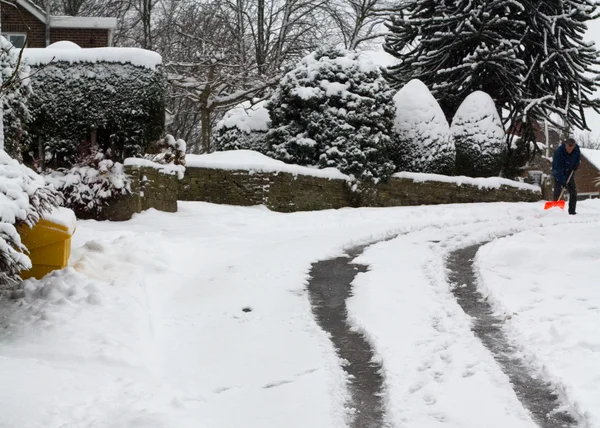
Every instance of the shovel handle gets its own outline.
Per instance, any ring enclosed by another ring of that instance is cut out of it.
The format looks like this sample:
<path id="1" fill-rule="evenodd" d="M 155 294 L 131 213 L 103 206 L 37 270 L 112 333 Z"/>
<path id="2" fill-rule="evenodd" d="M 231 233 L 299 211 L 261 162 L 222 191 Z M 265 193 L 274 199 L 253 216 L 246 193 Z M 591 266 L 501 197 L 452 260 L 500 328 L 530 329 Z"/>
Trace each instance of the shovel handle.
<path id="1" fill-rule="evenodd" d="M 567 186 L 563 187 L 559 197 L 557 201 L 559 201 L 563 198 L 566 187 Z M 572 170 L 569 176 L 566 184 L 568 185 L 574 173 L 574 170 Z"/>

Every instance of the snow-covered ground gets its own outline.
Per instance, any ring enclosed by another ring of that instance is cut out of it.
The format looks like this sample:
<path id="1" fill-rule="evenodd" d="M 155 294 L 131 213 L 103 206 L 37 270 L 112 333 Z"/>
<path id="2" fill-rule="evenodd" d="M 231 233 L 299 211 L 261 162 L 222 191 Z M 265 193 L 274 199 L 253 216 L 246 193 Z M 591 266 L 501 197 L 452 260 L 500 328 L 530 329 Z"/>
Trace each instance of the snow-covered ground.
<path id="1" fill-rule="evenodd" d="M 478 258 L 478 266 L 482 287 L 492 299 L 499 312 L 507 318 L 506 324 L 515 340 L 539 367 L 541 372 L 561 388 L 573 406 L 577 407 L 592 427 L 600 427 L 600 337 L 598 330 L 600 323 L 600 243 L 597 238 L 600 234 L 600 221 L 592 224 L 565 225 L 531 230 L 520 234 L 495 241 L 482 248 Z"/>
<path id="2" fill-rule="evenodd" d="M 508 310 L 519 313 L 506 324 L 546 372 L 564 386 L 568 399 L 593 427 L 600 427 L 594 405 L 600 396 L 597 337 L 593 330 L 597 324 L 600 295 L 591 285 L 598 272 L 600 253 L 593 237 L 600 228 L 600 201 L 580 202 L 578 217 L 558 211 L 543 211 L 543 204 L 483 204 L 375 209 L 348 209 L 288 214 L 273 213 L 262 207 L 237 207 L 181 202 L 178 214 L 147 211 L 124 223 L 79 221 L 70 267 L 39 281 L 27 281 L 23 300 L 0 302 L 0 427 L 5 428 L 214 428 L 347 427 L 345 374 L 328 337 L 313 320 L 306 288 L 311 263 L 340 254 L 351 245 L 399 235 L 394 239 L 369 247 L 357 261 L 370 265 L 370 270 L 357 276 L 348 306 L 351 323 L 366 334 L 384 368 L 388 420 L 392 427 L 535 427 L 511 388 L 508 379 L 470 330 L 469 322 L 449 291 L 443 266 L 445 256 L 453 249 L 508 233 L 518 234 L 485 247 L 478 258 L 485 284 Z M 511 286 L 503 287 L 501 273 L 513 264 Z M 564 270 L 557 261 L 563 255 Z"/>

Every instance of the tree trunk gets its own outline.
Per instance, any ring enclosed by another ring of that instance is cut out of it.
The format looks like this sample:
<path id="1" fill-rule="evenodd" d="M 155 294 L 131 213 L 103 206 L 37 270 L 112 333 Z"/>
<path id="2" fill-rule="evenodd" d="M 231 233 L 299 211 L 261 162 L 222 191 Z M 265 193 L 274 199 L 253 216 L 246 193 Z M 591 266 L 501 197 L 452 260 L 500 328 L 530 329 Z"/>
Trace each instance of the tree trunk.
<path id="1" fill-rule="evenodd" d="M 265 34 L 265 0 L 258 0 L 258 4 L 257 11 L 258 14 L 257 19 L 257 40 L 256 59 L 259 73 L 263 74 L 265 70 L 266 57 Z"/>
<path id="2" fill-rule="evenodd" d="M 201 127 L 202 149 L 203 153 L 210 153 L 212 150 L 212 134 L 211 111 L 206 108 L 202 108 L 201 113 Z"/>

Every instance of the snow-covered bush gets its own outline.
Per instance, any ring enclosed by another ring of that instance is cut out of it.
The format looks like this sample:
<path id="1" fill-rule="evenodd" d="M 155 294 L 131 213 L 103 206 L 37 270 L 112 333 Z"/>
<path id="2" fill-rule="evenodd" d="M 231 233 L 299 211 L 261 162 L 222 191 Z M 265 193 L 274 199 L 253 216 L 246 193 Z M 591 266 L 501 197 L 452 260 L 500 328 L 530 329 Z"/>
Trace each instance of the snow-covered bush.
<path id="1" fill-rule="evenodd" d="M 226 112 L 222 120 L 218 122 L 214 139 L 214 147 L 216 151 L 237 150 L 252 150 L 263 152 L 264 150 L 265 137 L 270 125 L 270 117 L 267 102 L 263 101 L 253 104 L 247 101 Z"/>
<path id="2" fill-rule="evenodd" d="M 175 139 L 172 135 L 168 134 L 164 138 L 151 146 L 148 150 L 148 154 L 145 155 L 144 158 L 156 163 L 163 164 L 186 165 L 186 142 L 181 139 Z"/>
<path id="3" fill-rule="evenodd" d="M 30 82 L 27 78 L 30 74 L 29 66 L 19 61 L 19 57 L 20 51 L 14 47 L 9 41 L 0 35 L 0 69 L 2 74 L 1 79 L 3 86 L 1 95 L 3 105 L 5 150 L 13 159 L 21 160 L 21 147 L 29 145 L 29 135 L 25 128 L 25 123 L 30 120 L 30 115 L 27 103 L 32 92 Z"/>
<path id="4" fill-rule="evenodd" d="M 16 280 L 20 271 L 31 268 L 31 262 L 26 254 L 27 250 L 22 244 L 16 228 L 21 225 L 34 226 L 43 214 L 49 212 L 61 202 L 59 194 L 47 187 L 43 178 L 30 169 L 10 157 L 4 150 L 0 150 L 0 285 Z"/>
<path id="5" fill-rule="evenodd" d="M 505 134 L 502 123 L 493 100 L 489 95 L 481 91 L 476 91 L 469 95 L 459 107 L 453 119 L 450 131 L 456 148 L 456 174 L 476 177 L 483 177 L 498 176 L 504 164 L 506 153 Z"/>
<path id="6" fill-rule="evenodd" d="M 448 123 L 441 108 L 429 90 L 421 81 L 415 79 L 408 82 L 394 97 L 396 112 L 394 145 L 392 155 L 398 170 L 414 172 L 445 174 L 453 174 L 456 154 L 454 144 L 450 136 Z"/>
<path id="7" fill-rule="evenodd" d="M 337 48 L 325 48 L 307 56 L 281 80 L 269 102 L 271 126 L 266 139 L 266 154 L 282 161 L 304 165 L 317 165 L 321 167 L 334 167 L 359 179 L 384 178 L 393 172 L 394 167 L 387 155 L 387 149 L 390 144 L 394 117 L 394 106 L 392 100 L 392 92 L 383 78 L 379 69 L 366 55 Z"/>
<path id="8" fill-rule="evenodd" d="M 113 161 L 123 161 L 126 157 L 143 155 L 150 144 L 164 136 L 165 111 L 165 76 L 160 67 L 151 68 L 125 63 L 94 62 L 84 63 L 70 63 L 66 61 L 59 61 L 31 68 L 35 73 L 32 78 L 34 94 L 31 98 L 30 105 L 32 120 L 30 128 L 34 144 L 38 141 L 44 141 L 48 165 L 53 168 L 70 167 L 80 162 L 82 142 L 89 142 L 91 133 L 95 130 L 98 149 L 105 153 L 111 152 Z M 32 146 L 29 151 L 34 159 L 38 155 L 37 146 Z"/>
<path id="9" fill-rule="evenodd" d="M 105 158 L 104 154 L 99 152 L 88 158 L 83 164 L 67 169 L 59 169 L 55 171 L 49 171 L 45 176 L 45 180 L 61 193 L 64 199 L 64 205 L 79 214 L 94 211 L 100 212 L 110 200 L 122 195 L 130 194 L 130 179 L 124 171 L 123 164 Z"/>

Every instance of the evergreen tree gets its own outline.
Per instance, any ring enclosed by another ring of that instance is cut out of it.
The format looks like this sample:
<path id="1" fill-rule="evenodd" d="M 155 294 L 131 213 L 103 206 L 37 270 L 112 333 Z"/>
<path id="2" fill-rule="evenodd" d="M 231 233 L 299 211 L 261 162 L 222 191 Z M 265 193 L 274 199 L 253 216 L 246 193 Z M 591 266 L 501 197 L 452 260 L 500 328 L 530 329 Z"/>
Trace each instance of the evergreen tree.
<path id="1" fill-rule="evenodd" d="M 28 101 L 32 93 L 31 85 L 29 80 L 30 70 L 19 58 L 20 51 L 0 35 L 0 68 L 2 72 L 2 88 L 0 92 L 2 97 L 3 111 L 5 150 L 13 159 L 22 160 L 22 149 L 29 145 L 30 137 L 24 124 L 31 118 L 28 105 Z"/>
<path id="2" fill-rule="evenodd" d="M 306 57 L 283 78 L 269 102 L 271 125 L 266 141 L 267 155 L 291 163 L 337 168 L 341 171 L 360 179 L 385 178 L 393 171 L 394 167 L 386 152 L 390 144 L 394 118 L 393 94 L 377 66 L 360 53 L 334 48 L 324 48 Z"/>
<path id="3" fill-rule="evenodd" d="M 393 15 L 389 26 L 391 34 L 386 40 L 386 50 L 401 60 L 399 64 L 389 69 L 386 76 L 395 87 L 414 78 L 421 79 L 438 99 L 447 117 L 452 117 L 465 95 L 480 89 L 492 97 L 505 123 L 520 123 L 520 134 L 517 138 L 510 132 L 506 141 L 509 154 L 506 170 L 514 172 L 536 154 L 534 127 L 536 123 L 557 112 L 568 129 L 578 128 L 587 129 L 584 108 L 592 108 L 600 113 L 600 101 L 592 98 L 599 85 L 598 52 L 593 44 L 583 41 L 587 21 L 595 17 L 598 3 L 593 0 L 472 0 L 417 0 L 409 3 L 407 16 Z"/>
<path id="4" fill-rule="evenodd" d="M 504 164 L 506 152 L 505 133 L 499 116 L 493 101 L 486 93 L 479 91 L 469 95 L 460 106 L 453 120 L 450 130 L 456 149 L 456 175 L 465 175 L 475 177 L 481 177 L 498 176 Z"/>
<path id="5" fill-rule="evenodd" d="M 393 14 L 389 25 L 390 34 L 386 39 L 385 50 L 399 59 L 398 64 L 389 68 L 386 76 L 392 86 L 399 88 L 412 79 L 419 79 L 429 88 L 442 107 L 448 121 L 452 119 L 458 107 L 468 94 L 480 90 L 490 94 L 499 107 L 515 103 L 521 96 L 520 79 L 526 72 L 525 64 L 518 58 L 518 49 L 525 26 L 519 15 L 521 8 L 518 2 L 503 0 L 484 1 L 480 0 L 417 0 L 408 4 L 407 14 Z"/>

